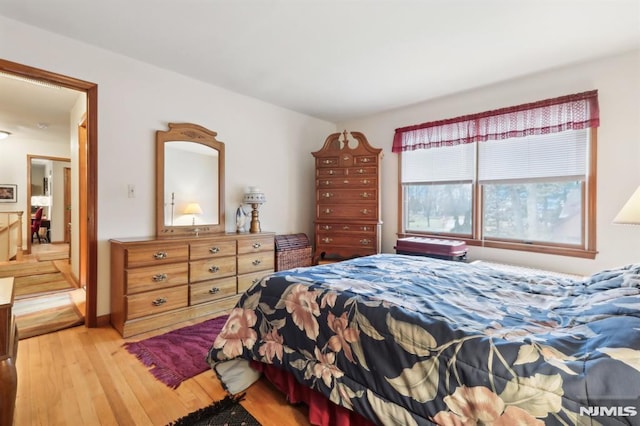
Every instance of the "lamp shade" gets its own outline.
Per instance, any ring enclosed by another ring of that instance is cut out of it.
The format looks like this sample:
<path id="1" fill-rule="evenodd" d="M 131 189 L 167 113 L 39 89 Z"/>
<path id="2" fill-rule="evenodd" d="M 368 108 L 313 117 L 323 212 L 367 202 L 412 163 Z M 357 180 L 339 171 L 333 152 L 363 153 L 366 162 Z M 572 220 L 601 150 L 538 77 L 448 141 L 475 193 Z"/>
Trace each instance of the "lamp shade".
<path id="1" fill-rule="evenodd" d="M 203 212 L 199 204 L 200 203 L 189 203 L 185 208 L 183 212 L 185 214 L 202 214 Z"/>
<path id="2" fill-rule="evenodd" d="M 614 219 L 614 223 L 621 224 L 640 224 L 640 185 L 632 195 Z"/>
<path id="3" fill-rule="evenodd" d="M 248 191 L 244 195 L 243 202 L 246 204 L 262 204 L 266 202 L 266 195 L 262 192 L 260 188 L 254 187 L 249 187 Z"/>

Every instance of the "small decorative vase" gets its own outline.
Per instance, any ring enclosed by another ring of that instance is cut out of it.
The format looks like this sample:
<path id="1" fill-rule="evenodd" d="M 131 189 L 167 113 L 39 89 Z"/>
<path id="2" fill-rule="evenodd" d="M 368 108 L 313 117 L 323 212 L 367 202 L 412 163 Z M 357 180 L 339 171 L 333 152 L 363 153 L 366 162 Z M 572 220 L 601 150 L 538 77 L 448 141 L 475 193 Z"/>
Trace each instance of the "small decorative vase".
<path id="1" fill-rule="evenodd" d="M 247 219 L 247 215 L 245 211 L 243 209 L 241 205 L 237 208 L 236 213 L 236 232 L 243 232 L 245 229 L 245 227 Z"/>

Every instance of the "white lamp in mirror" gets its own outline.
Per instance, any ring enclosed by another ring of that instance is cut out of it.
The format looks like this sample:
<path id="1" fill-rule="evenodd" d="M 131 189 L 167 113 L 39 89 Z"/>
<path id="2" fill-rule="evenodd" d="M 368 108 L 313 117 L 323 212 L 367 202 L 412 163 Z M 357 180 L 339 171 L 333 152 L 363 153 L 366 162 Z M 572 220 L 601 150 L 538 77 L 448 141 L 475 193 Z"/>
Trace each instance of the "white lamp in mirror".
<path id="1" fill-rule="evenodd" d="M 203 212 L 202 208 L 200 207 L 199 203 L 189 203 L 185 208 L 183 212 L 184 214 L 188 214 L 192 215 L 192 225 L 196 225 L 195 224 L 196 215 L 202 214 Z"/>

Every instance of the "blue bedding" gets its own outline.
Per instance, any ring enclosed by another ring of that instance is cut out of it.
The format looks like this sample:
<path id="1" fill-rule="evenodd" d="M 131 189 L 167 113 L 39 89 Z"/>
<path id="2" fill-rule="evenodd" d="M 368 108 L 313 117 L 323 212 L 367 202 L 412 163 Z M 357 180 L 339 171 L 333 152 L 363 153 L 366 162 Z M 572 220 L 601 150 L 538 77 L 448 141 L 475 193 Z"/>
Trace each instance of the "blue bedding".
<path id="1" fill-rule="evenodd" d="M 640 264 L 604 271 L 582 280 L 552 277 L 542 274 L 515 275 L 488 266 L 401 255 L 381 254 L 337 263 L 277 272 L 251 287 L 241 298 L 209 352 L 207 361 L 212 365 L 225 360 L 240 358 L 270 364 L 292 373 L 300 383 L 317 390 L 336 403 L 360 413 L 376 423 L 385 425 L 538 424 L 640 424 Z"/>

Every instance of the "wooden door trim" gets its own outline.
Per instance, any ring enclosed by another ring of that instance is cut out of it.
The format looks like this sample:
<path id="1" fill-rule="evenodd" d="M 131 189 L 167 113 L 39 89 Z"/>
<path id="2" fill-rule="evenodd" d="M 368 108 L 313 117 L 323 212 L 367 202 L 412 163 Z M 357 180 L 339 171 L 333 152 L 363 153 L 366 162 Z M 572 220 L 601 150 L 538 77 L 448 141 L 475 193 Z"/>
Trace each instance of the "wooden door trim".
<path id="1" fill-rule="evenodd" d="M 87 229 L 86 235 L 87 249 L 86 257 L 87 261 L 86 308 L 85 323 L 87 327 L 97 327 L 97 201 L 97 179 L 98 109 L 98 88 L 97 84 L 13 62 L 0 59 L 0 71 L 32 79 L 49 82 L 67 88 L 87 93 L 87 154 L 85 159 L 79 159 L 79 161 L 86 161 L 86 181 L 87 189 L 86 193 Z"/>

